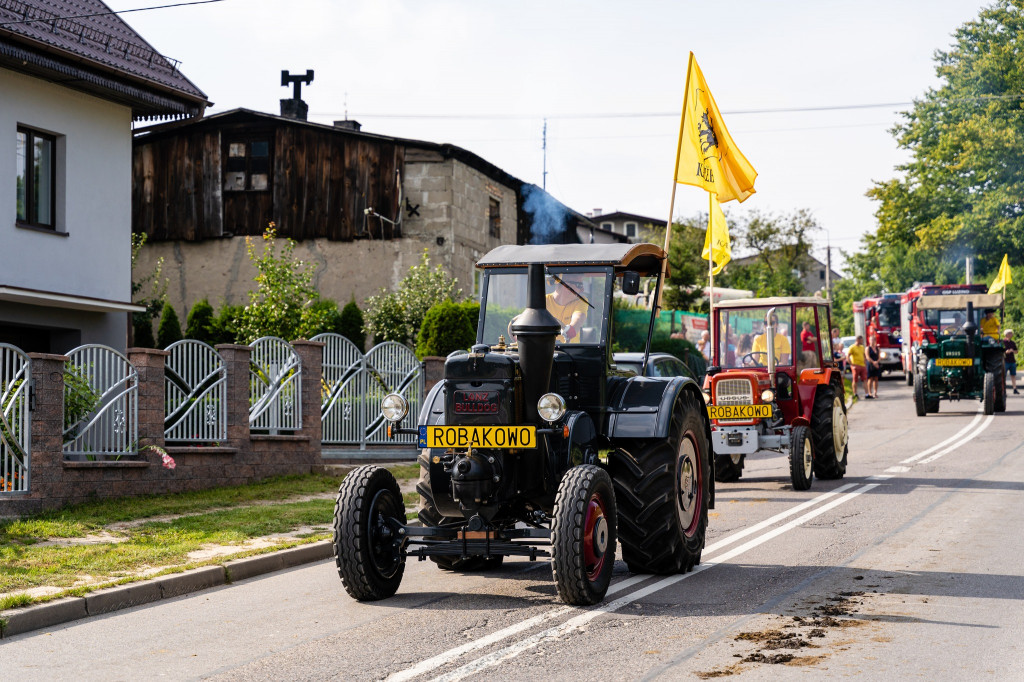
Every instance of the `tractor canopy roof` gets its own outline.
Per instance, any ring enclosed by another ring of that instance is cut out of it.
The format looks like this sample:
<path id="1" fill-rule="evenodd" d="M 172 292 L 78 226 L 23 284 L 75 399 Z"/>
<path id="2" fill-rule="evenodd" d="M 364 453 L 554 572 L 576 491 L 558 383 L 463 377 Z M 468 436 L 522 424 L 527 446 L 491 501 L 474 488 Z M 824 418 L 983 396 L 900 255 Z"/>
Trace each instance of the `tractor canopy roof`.
<path id="1" fill-rule="evenodd" d="M 918 309 L 963 310 L 969 301 L 977 309 L 990 308 L 997 309 L 1003 306 L 1003 294 L 976 293 L 971 294 L 929 295 L 921 295 L 917 304 Z"/>
<path id="2" fill-rule="evenodd" d="M 767 307 L 800 304 L 817 305 L 830 304 L 828 299 L 813 297 L 768 297 L 764 298 L 749 298 L 725 300 L 715 303 L 715 308 L 742 308 Z"/>
<path id="3" fill-rule="evenodd" d="M 666 252 L 654 244 L 617 244 L 594 244 L 508 245 L 499 246 L 488 253 L 476 264 L 478 268 L 521 266 L 536 264 L 563 266 L 589 266 L 596 265 L 611 266 L 618 270 L 630 270 L 646 276 L 654 275 L 660 272 Z"/>

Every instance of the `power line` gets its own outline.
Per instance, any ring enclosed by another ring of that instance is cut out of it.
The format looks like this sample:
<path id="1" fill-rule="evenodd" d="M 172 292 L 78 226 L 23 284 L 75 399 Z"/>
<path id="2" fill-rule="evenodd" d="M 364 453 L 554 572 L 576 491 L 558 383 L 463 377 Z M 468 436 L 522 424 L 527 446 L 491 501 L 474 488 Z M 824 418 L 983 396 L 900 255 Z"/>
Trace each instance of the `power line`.
<path id="1" fill-rule="evenodd" d="M 224 0 L 192 0 L 192 1 L 122 10 L 99 12 L 75 15 L 45 17 L 19 20 L 0 23 L 0 27 L 22 24 L 33 23 L 48 23 L 59 20 L 89 18 L 93 17 L 114 15 L 153 10 L 186 6 L 216 3 L 226 1 Z"/>

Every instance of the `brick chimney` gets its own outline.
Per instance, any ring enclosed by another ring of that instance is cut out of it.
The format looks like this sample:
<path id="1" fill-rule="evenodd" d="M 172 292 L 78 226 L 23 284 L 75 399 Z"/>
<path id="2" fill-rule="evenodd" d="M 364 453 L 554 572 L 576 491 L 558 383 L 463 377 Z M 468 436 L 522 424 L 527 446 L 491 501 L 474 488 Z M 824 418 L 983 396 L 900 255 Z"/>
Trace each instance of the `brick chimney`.
<path id="1" fill-rule="evenodd" d="M 281 116 L 301 120 L 307 120 L 308 106 L 301 98 L 301 83 L 310 84 L 314 77 L 314 70 L 307 70 L 304 75 L 292 75 L 285 69 L 281 74 L 281 85 L 286 88 L 289 84 L 293 86 L 293 98 L 280 100 L 280 106 Z"/>
<path id="2" fill-rule="evenodd" d="M 335 120 L 333 124 L 335 127 L 355 131 L 361 131 L 361 124 L 357 121 L 349 119 L 343 120 Z"/>

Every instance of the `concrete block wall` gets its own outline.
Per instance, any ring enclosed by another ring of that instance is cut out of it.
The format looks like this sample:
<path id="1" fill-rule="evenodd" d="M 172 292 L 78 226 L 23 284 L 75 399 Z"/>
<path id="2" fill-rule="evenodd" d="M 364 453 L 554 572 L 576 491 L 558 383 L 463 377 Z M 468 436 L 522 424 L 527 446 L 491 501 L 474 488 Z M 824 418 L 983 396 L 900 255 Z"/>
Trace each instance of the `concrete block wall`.
<path id="1" fill-rule="evenodd" d="M 0 517 L 20 516 L 93 499 L 115 498 L 190 491 L 253 482 L 277 475 L 310 473 L 322 467 L 320 401 L 322 343 L 300 340 L 292 343 L 300 359 L 303 376 L 301 399 L 303 420 L 300 430 L 294 434 L 269 436 L 249 432 L 249 346 L 218 345 L 227 369 L 227 440 L 223 443 L 199 446 L 167 446 L 164 440 L 164 364 L 167 351 L 133 348 L 127 354 L 139 376 L 139 452 L 117 461 L 65 461 L 63 454 L 63 372 L 66 355 L 31 354 L 34 399 L 29 492 L 0 495 Z M 161 452 L 149 446 L 164 447 L 177 464 L 173 470 L 163 467 Z"/>

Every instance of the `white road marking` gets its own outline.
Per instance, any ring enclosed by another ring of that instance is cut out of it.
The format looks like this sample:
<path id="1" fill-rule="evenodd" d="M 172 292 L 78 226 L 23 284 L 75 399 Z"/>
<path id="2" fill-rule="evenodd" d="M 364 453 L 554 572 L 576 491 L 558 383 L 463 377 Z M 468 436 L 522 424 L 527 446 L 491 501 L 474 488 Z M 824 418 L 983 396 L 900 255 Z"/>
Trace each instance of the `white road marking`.
<path id="1" fill-rule="evenodd" d="M 981 408 L 979 407 L 978 413 L 970 423 L 955 434 L 949 438 L 907 459 L 901 461 L 900 464 L 905 464 L 912 463 L 927 456 L 933 452 L 940 449 L 959 438 L 975 426 L 982 417 Z"/>
<path id="2" fill-rule="evenodd" d="M 905 473 L 910 471 L 911 467 L 897 465 L 884 470 L 888 473 Z"/>
<path id="3" fill-rule="evenodd" d="M 960 442 L 954 444 L 918 462 L 920 464 L 926 464 L 934 461 L 958 448 L 972 440 L 983 432 L 990 424 L 994 419 L 994 415 L 988 415 L 979 427 L 972 433 L 967 436 Z"/>

